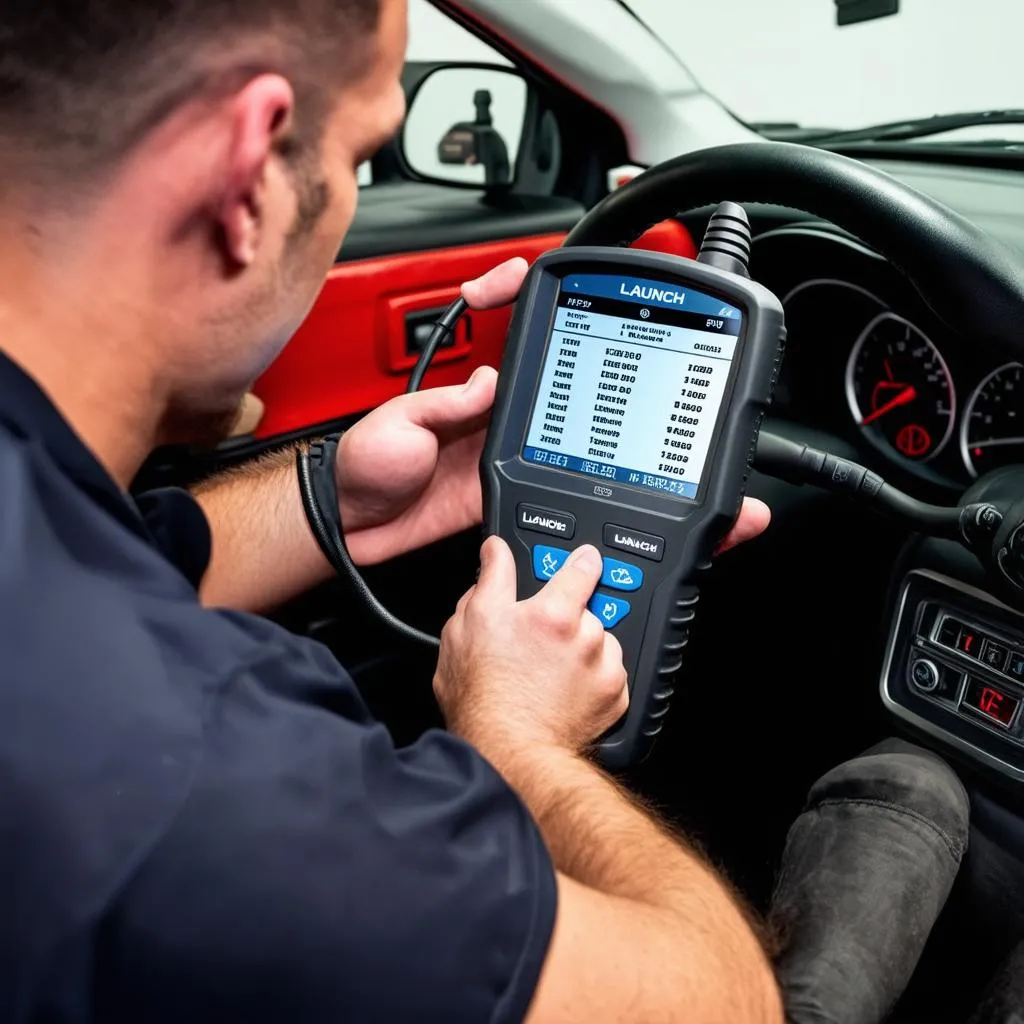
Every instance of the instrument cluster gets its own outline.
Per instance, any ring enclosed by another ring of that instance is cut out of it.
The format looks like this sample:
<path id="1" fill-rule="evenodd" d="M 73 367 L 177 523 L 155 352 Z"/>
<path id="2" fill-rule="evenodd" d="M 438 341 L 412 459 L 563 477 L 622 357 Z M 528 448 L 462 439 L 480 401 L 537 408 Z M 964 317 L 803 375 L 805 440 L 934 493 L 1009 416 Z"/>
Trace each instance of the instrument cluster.
<path id="1" fill-rule="evenodd" d="M 1024 464 L 1024 367 L 976 340 L 952 333 L 931 311 L 896 269 L 854 241 L 810 232 L 782 232 L 761 242 L 754 273 L 784 301 L 789 341 L 776 404 L 779 413 L 845 437 L 864 453 L 864 461 L 897 482 L 897 477 L 960 491 L 976 477 L 1007 464 Z"/>
<path id="2" fill-rule="evenodd" d="M 802 322 L 805 305 L 817 303 L 816 289 L 832 293 L 831 300 L 846 319 L 846 330 L 854 334 L 845 362 L 841 388 L 850 424 L 873 448 L 905 468 L 934 465 L 942 475 L 972 478 L 1004 465 L 1024 463 L 1024 366 L 1014 361 L 991 365 L 977 349 L 964 352 L 963 345 L 937 338 L 935 333 L 850 282 L 812 280 L 795 289 L 784 301 L 792 331 Z"/>

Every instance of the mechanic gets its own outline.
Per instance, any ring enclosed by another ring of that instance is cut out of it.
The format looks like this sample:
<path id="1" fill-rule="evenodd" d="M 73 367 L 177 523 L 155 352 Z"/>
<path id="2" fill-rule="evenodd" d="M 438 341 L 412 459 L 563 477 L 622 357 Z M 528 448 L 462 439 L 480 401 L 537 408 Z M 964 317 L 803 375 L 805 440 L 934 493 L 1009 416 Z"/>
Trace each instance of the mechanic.
<path id="1" fill-rule="evenodd" d="M 258 616 L 330 576 L 303 516 L 291 452 L 238 471 L 200 489 L 128 496 L 145 457 L 161 444 L 214 442 L 231 428 L 244 394 L 304 319 L 354 215 L 357 168 L 401 123 L 406 0 L 8 0 L 0 9 L 0 132 L 5 160 L 0 215 L 0 640 L 0 822 L 0 1003 L 5 1021 L 592 1021 L 597 1020 L 780 1021 L 780 993 L 752 915 L 701 856 L 587 762 L 586 746 L 622 713 L 628 697 L 618 644 L 584 608 L 602 570 L 596 550 L 582 547 L 539 597 L 517 604 L 512 554 L 496 539 L 483 546 L 481 576 L 446 628 L 434 685 L 449 727 L 400 750 L 370 717 L 353 684 L 326 650 Z M 904 747 L 873 752 L 825 777 L 791 835 L 775 910 L 788 929 L 779 969 L 795 1015 L 814 1020 L 824 993 L 844 1012 L 888 1008 L 906 980 L 951 883 L 966 839 L 966 799 L 952 771 L 926 754 Z M 374 411 L 344 437 L 337 468 L 342 518 L 355 560 L 377 563 L 474 525 L 481 518 L 477 462 L 496 377 L 482 369 L 466 385 L 400 398 Z M 525 272 L 517 260 L 464 287 L 477 308 L 511 301 Z M 767 509 L 749 501 L 725 546 L 753 537 L 767 526 Z M 881 930 L 854 903 L 879 896 L 901 911 Z M 856 826 L 859 806 L 869 806 L 871 827 Z"/>

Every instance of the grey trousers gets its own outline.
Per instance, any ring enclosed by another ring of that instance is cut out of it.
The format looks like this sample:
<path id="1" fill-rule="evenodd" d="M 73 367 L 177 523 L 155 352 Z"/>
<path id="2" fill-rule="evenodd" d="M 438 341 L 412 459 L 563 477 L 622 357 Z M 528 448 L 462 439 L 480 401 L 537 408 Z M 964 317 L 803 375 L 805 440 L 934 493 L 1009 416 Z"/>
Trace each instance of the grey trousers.
<path id="1" fill-rule="evenodd" d="M 890 740 L 829 772 L 811 790 L 805 810 L 790 829 L 771 912 L 771 922 L 781 945 L 776 965 L 790 1024 L 879 1024 L 885 1020 L 906 987 L 954 881 L 969 838 L 969 799 L 953 769 L 929 752 L 899 740 Z M 1011 958 L 970 1024 L 1024 1024 L 1024 948 Z"/>

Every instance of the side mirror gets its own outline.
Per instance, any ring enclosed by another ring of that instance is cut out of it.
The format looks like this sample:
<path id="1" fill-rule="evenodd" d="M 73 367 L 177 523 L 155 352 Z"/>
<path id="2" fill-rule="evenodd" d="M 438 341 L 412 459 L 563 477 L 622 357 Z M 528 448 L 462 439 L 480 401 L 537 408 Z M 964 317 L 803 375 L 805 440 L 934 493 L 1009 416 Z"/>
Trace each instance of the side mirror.
<path id="1" fill-rule="evenodd" d="M 507 190 L 515 183 L 516 169 L 526 128 L 531 96 L 526 81 L 513 69 L 487 65 L 453 65 L 435 68 L 421 80 L 411 97 L 400 143 L 400 149 L 409 170 L 420 179 L 451 185 L 490 190 Z"/>

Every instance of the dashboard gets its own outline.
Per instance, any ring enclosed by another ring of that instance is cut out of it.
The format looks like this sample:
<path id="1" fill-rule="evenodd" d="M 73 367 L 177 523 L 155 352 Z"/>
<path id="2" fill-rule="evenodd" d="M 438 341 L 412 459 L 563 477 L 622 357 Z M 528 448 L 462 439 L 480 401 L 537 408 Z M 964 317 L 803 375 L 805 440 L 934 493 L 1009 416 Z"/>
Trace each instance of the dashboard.
<path id="1" fill-rule="evenodd" d="M 1005 465 L 1024 462 L 1024 367 L 980 342 L 951 332 L 929 309 L 895 267 L 851 237 L 829 225 L 803 222 L 764 232 L 755 240 L 751 273 L 784 301 L 789 341 L 772 414 L 845 438 L 860 454 L 863 462 L 899 486 L 938 499 L 960 492 L 981 474 Z"/>

